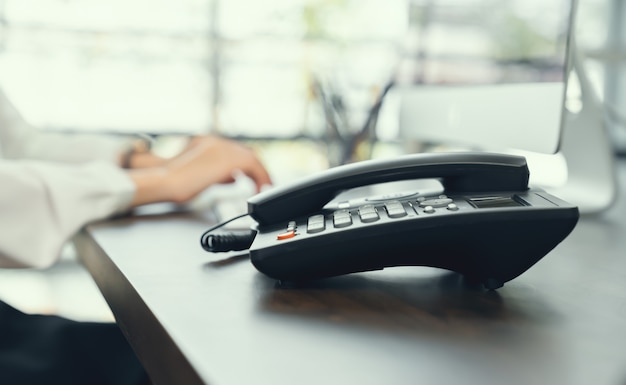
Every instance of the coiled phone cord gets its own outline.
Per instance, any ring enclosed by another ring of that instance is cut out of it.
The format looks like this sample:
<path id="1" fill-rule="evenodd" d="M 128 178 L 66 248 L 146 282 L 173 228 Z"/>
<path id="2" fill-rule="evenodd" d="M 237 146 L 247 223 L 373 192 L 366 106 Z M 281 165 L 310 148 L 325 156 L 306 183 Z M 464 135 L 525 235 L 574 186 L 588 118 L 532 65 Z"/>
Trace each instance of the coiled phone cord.
<path id="1" fill-rule="evenodd" d="M 257 233 L 253 230 L 226 233 L 224 234 L 212 234 L 213 231 L 231 222 L 249 215 L 250 214 L 242 214 L 220 223 L 210 228 L 203 233 L 200 239 L 200 244 L 205 251 L 212 252 L 217 252 L 236 251 L 248 249 L 251 245 Z"/>

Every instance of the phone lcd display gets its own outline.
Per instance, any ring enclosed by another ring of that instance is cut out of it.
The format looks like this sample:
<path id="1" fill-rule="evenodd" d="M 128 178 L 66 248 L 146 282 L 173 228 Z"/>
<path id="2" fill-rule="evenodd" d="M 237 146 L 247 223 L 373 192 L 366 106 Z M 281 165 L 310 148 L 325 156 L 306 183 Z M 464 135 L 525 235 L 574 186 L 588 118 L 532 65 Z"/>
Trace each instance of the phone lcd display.
<path id="1" fill-rule="evenodd" d="M 516 200 L 514 196 L 488 196 L 486 197 L 473 197 L 468 199 L 469 203 L 473 206 L 480 209 L 483 208 L 497 208 L 506 207 L 525 206 L 518 200 Z"/>

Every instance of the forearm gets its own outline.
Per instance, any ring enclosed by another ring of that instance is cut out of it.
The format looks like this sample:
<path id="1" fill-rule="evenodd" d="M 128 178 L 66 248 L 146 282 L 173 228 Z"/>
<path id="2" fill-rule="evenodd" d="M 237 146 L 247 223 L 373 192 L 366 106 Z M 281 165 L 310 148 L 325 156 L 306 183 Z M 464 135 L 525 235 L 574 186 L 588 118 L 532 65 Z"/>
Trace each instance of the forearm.
<path id="1" fill-rule="evenodd" d="M 135 192 L 131 203 L 131 207 L 135 207 L 147 204 L 160 202 L 175 201 L 174 197 L 175 195 L 171 186 L 170 175 L 167 168 L 163 167 L 129 170 L 128 174 L 135 186 Z"/>
<path id="2" fill-rule="evenodd" d="M 219 181 L 211 177 L 211 170 L 203 170 L 199 171 L 182 169 L 171 165 L 166 166 L 142 169 L 136 169 L 128 170 L 128 174 L 135 187 L 135 192 L 131 203 L 131 207 L 135 207 L 147 204 L 162 202 L 170 202 L 180 204 L 186 203 L 192 199 L 206 188 L 219 182 Z"/>
<path id="3" fill-rule="evenodd" d="M 104 160 L 121 166 L 121 157 L 133 147 L 135 141 L 130 137 L 107 135 L 62 133 L 43 131 L 32 125 L 31 126 L 0 89 L 0 157 L 8 159 L 23 159 L 53 161 L 69 163 L 82 163 L 97 160 Z M 163 160 L 150 154 L 143 154 L 133 161 L 133 167 L 148 167 L 157 166 L 156 161 Z"/>
<path id="4" fill-rule="evenodd" d="M 63 245 L 80 227 L 92 221 L 105 218 L 128 209 L 135 190 L 131 180 L 116 167 L 105 162 L 95 162 L 79 166 L 26 161 L 15 162 L 3 161 L 0 165 L 0 179 L 2 183 L 0 190 L 0 226 L 3 230 L 0 234 L 0 267 L 45 267 L 55 262 Z"/>
<path id="5" fill-rule="evenodd" d="M 130 169 L 144 169 L 148 168 L 161 167 L 166 164 L 166 159 L 158 156 L 150 152 L 133 152 L 124 162 L 124 158 L 120 163 Z"/>

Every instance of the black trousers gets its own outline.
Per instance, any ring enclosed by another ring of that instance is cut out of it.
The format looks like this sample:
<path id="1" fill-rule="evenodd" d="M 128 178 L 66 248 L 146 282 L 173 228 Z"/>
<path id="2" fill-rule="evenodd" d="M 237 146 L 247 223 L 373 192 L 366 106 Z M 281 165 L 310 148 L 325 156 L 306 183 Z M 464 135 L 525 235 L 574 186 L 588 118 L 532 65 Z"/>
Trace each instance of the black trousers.
<path id="1" fill-rule="evenodd" d="M 111 323 L 78 322 L 56 316 L 42 315 L 29 315 L 21 312 L 0 300 L 0 385 L 39 385 L 43 384 L 84 385 L 142 385 L 150 383 L 143 368 L 117 326 Z"/>

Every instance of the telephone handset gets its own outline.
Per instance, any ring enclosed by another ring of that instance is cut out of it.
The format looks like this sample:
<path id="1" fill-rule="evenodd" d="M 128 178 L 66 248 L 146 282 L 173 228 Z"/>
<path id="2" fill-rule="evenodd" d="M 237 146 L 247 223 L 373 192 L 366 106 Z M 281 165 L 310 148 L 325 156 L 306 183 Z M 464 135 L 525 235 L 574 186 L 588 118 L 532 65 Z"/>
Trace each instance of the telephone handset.
<path id="1" fill-rule="evenodd" d="M 248 212 L 258 223 L 255 237 L 249 249 L 251 261 L 258 270 L 275 279 L 286 281 L 303 281 L 395 266 L 431 266 L 458 272 L 490 289 L 495 289 L 524 272 L 560 243 L 574 228 L 579 217 L 578 208 L 541 190 L 528 189 L 529 171 L 524 157 L 510 155 L 460 152 L 410 155 L 386 160 L 372 160 L 336 167 L 288 185 L 255 195 L 248 200 Z M 341 191 L 365 185 L 410 179 L 439 178 L 444 188 L 443 192 L 435 196 L 403 195 L 365 199 L 365 203 L 357 207 L 328 210 L 323 207 Z"/>
<path id="2" fill-rule="evenodd" d="M 517 191 L 526 189 L 530 174 L 524 157 L 485 153 L 429 153 L 411 155 L 390 159 L 365 161 L 332 168 L 314 176 L 251 197 L 248 201 L 248 213 L 260 224 L 269 224 L 287 220 L 320 209 L 340 192 L 355 187 L 398 180 L 433 178 L 440 178 L 444 187 L 447 192 L 489 191 Z"/>

